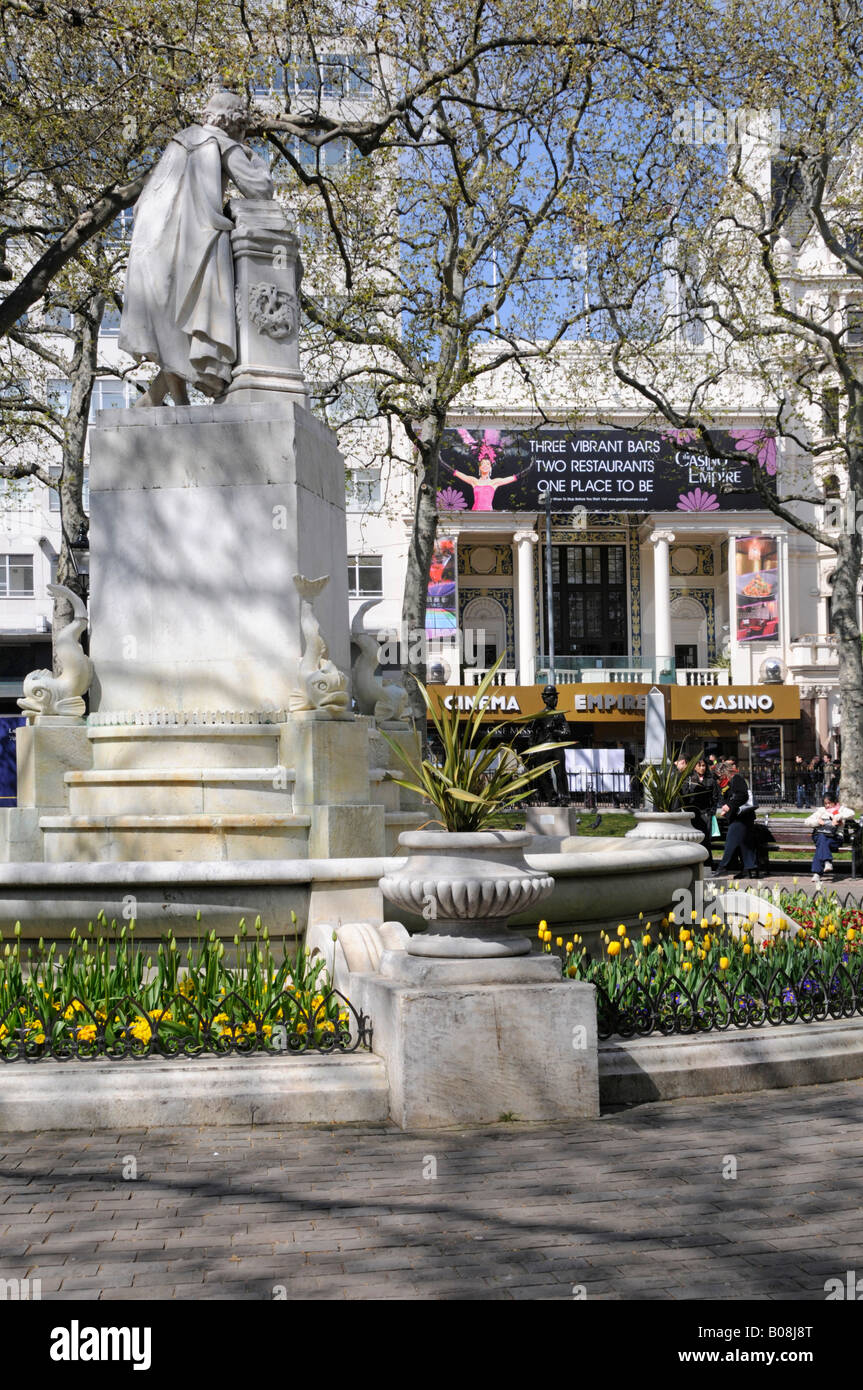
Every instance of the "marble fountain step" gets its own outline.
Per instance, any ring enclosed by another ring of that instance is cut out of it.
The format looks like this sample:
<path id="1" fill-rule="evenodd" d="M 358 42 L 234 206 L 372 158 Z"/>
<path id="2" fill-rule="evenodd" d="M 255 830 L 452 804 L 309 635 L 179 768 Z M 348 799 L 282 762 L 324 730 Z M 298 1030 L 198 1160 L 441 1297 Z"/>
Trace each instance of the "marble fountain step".
<path id="1" fill-rule="evenodd" d="M 259 767 L 267 770 L 279 764 L 280 726 L 269 723 L 232 723 L 144 725 L 128 724 L 88 726 L 87 735 L 92 749 L 94 770 L 174 769 L 182 767 L 202 769 Z"/>
<path id="2" fill-rule="evenodd" d="M 295 771 L 280 765 L 270 767 L 160 768 L 102 768 L 90 771 L 73 771 L 65 774 L 64 781 L 68 791 L 70 816 L 75 817 L 177 816 L 231 813 L 284 815 L 292 812 Z"/>
<path id="3" fill-rule="evenodd" d="M 41 817 L 39 823 L 43 838 L 46 863 L 142 861 L 156 860 L 201 861 L 275 859 L 303 859 L 308 857 L 308 842 L 311 817 L 305 814 L 273 813 L 212 812 L 195 814 L 53 815 Z"/>

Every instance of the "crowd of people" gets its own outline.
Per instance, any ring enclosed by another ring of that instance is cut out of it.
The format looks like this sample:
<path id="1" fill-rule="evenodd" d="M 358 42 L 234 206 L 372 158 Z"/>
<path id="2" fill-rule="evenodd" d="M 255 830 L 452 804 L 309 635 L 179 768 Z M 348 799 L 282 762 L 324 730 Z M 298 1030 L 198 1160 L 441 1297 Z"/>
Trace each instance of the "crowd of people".
<path id="1" fill-rule="evenodd" d="M 680 808 L 692 813 L 692 826 L 699 831 L 709 856 L 708 869 L 717 877 L 740 868 L 749 878 L 758 879 L 767 867 L 767 847 L 772 838 L 768 827 L 757 822 L 755 801 L 737 762 L 730 757 L 721 762 L 714 757 L 702 755 L 681 786 Z M 842 843 L 844 823 L 856 818 L 856 812 L 838 800 L 839 765 L 826 755 L 806 763 L 798 756 L 796 763 L 798 808 L 811 808 L 813 794 L 823 803 L 803 823 L 812 830 L 815 849 L 811 868 L 814 882 L 820 882 L 820 875 L 833 872 L 832 856 Z M 713 840 L 721 835 L 725 831 L 723 851 L 718 865 L 713 858 Z M 676 761 L 679 771 L 686 771 L 688 760 L 682 756 Z"/>
<path id="2" fill-rule="evenodd" d="M 816 756 L 807 762 L 798 754 L 794 759 L 794 779 L 796 803 L 798 809 L 809 809 L 829 795 L 833 799 L 837 796 L 841 772 L 840 764 L 826 753 L 820 757 Z"/>

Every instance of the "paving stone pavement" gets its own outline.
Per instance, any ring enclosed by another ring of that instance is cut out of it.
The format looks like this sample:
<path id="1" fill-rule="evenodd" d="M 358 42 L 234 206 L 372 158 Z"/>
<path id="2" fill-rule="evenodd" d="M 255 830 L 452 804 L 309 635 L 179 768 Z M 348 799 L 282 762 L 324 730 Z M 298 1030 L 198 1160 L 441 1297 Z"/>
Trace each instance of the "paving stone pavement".
<path id="1" fill-rule="evenodd" d="M 571 1299 L 582 1290 L 587 1299 L 695 1299 L 824 1300 L 824 1280 L 863 1267 L 863 1082 L 666 1103 L 609 1113 L 597 1121 L 541 1126 L 505 1124 L 477 1131 L 405 1134 L 386 1126 L 276 1129 L 152 1129 L 126 1132 L 24 1134 L 0 1137 L 0 1277 L 41 1279 L 42 1299 Z"/>

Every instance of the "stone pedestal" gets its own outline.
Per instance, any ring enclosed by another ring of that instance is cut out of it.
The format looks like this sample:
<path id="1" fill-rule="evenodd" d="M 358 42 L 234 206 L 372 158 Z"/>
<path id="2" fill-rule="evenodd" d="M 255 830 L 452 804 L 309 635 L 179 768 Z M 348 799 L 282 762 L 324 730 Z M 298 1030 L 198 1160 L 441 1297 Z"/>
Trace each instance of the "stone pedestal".
<path id="1" fill-rule="evenodd" d="M 373 1017 L 373 1049 L 386 1060 L 390 1089 L 390 1117 L 404 1130 L 495 1123 L 504 1113 L 529 1122 L 598 1117 L 599 1104 L 595 993 L 592 985 L 559 979 L 559 963 L 548 958 L 509 961 L 437 962 L 412 960 L 403 952 L 384 952 L 380 974 L 351 975 L 350 998 Z"/>
<path id="2" fill-rule="evenodd" d="M 301 274 L 297 238 L 282 206 L 277 201 L 240 198 L 228 202 L 235 225 L 231 238 L 234 262 L 237 327 L 237 360 L 226 396 L 229 401 L 247 403 L 265 400 L 275 392 L 294 397 L 300 404 L 307 404 L 306 388 L 300 367 L 298 339 L 299 307 L 297 288 Z"/>
<path id="3" fill-rule="evenodd" d="M 62 808 L 68 805 L 68 790 L 64 779 L 66 773 L 86 770 L 92 766 L 92 753 L 83 721 L 63 722 L 55 725 L 44 720 L 38 723 L 23 725 L 16 732 L 17 775 L 18 779 L 17 802 L 19 808 L 48 807 Z"/>
<path id="4" fill-rule="evenodd" d="M 553 836 L 566 837 L 578 834 L 578 821 L 586 815 L 585 811 L 574 806 L 541 805 L 525 807 L 525 829 L 537 836 Z"/>
<path id="5" fill-rule="evenodd" d="M 271 404 L 230 404 L 104 411 L 91 433 L 91 654 L 95 668 L 90 707 L 96 711 L 277 711 L 288 707 L 300 651 L 299 600 L 292 577 L 332 575 L 315 608 L 336 666 L 349 670 L 344 465 L 331 432 L 302 407 L 273 393 Z"/>

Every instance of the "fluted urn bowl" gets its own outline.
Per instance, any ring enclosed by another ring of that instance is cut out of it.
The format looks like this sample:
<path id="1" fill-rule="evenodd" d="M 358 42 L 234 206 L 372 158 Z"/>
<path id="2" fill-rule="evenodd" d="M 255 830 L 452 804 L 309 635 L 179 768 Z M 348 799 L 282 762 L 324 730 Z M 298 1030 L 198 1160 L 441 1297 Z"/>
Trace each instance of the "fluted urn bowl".
<path id="1" fill-rule="evenodd" d="M 626 832 L 625 839 L 632 840 L 676 841 L 687 843 L 702 844 L 702 834 L 692 825 L 692 813 L 687 811 L 664 812 L 654 811 L 635 812 L 636 826 Z"/>
<path id="2" fill-rule="evenodd" d="M 533 841 L 533 835 L 524 831 L 503 830 L 464 832 L 422 830 L 402 832 L 398 843 L 407 853 L 402 867 L 378 880 L 384 896 L 398 907 L 429 922 L 427 931 L 412 937 L 407 949 L 411 955 L 451 958 L 501 957 L 528 954 L 531 941 L 507 932 L 508 917 L 526 912 L 553 892 L 554 880 L 545 871 L 529 868 L 523 853 Z"/>

